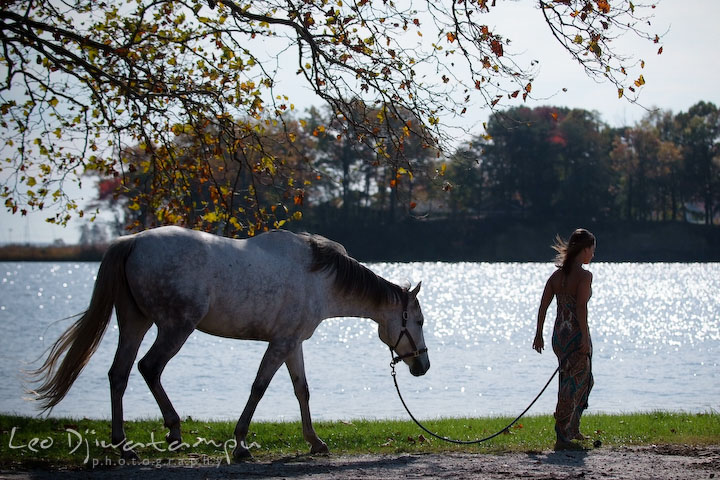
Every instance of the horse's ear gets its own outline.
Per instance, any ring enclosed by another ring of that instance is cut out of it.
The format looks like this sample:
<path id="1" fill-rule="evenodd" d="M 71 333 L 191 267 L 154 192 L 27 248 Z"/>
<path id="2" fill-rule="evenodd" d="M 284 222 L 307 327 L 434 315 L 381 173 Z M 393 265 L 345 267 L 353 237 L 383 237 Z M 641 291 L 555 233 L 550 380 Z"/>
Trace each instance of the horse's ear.
<path id="1" fill-rule="evenodd" d="M 419 292 L 420 288 L 421 288 L 422 282 L 419 282 L 415 288 L 411 291 L 410 292 L 410 296 L 412 297 L 416 297 Z"/>

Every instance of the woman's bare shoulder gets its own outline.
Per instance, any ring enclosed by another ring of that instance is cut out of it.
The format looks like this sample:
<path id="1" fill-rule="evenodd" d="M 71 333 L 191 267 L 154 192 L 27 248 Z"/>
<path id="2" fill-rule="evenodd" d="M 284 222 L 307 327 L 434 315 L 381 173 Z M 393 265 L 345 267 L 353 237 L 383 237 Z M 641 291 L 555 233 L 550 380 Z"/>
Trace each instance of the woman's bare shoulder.
<path id="1" fill-rule="evenodd" d="M 546 283 L 551 286 L 554 292 L 556 292 L 561 289 L 563 283 L 564 275 L 561 269 L 557 268 L 549 277 Z"/>

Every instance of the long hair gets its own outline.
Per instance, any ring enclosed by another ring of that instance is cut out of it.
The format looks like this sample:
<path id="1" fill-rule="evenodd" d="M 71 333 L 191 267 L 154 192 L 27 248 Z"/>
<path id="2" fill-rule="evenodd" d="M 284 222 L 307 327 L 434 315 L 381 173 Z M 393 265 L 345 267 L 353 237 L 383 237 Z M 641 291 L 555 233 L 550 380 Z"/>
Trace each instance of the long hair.
<path id="1" fill-rule="evenodd" d="M 586 248 L 594 246 L 596 242 L 595 236 L 590 232 L 583 228 L 578 228 L 573 232 L 568 241 L 564 241 L 558 234 L 552 247 L 557 253 L 555 260 L 555 265 L 562 270 L 565 275 L 569 273 L 575 259 L 580 252 Z"/>
<path id="2" fill-rule="evenodd" d="M 123 237 L 113 243 L 105 253 L 98 272 L 89 307 L 74 324 L 67 329 L 52 346 L 47 358 L 39 368 L 27 373 L 43 384 L 31 391 L 37 396 L 43 411 L 51 409 L 62 400 L 99 345 L 108 324 L 115 301 L 122 292 L 127 291 L 127 283 L 125 273 L 125 261 L 132 251 L 134 243 L 133 237 Z"/>

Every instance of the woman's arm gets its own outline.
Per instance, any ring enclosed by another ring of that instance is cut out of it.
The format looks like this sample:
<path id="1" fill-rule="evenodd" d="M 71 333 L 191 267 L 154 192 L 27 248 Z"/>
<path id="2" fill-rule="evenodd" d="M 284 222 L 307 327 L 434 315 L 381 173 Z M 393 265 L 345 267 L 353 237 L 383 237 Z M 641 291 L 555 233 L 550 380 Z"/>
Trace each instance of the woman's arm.
<path id="1" fill-rule="evenodd" d="M 592 272 L 586 272 L 582 277 L 578 285 L 576 297 L 576 311 L 578 323 L 581 331 L 582 336 L 580 348 L 580 352 L 586 354 L 590 354 L 590 336 L 588 322 L 588 313 L 587 304 L 591 294 L 592 276 Z"/>
<path id="2" fill-rule="evenodd" d="M 552 275 L 547 281 L 542 295 L 537 317 L 537 324 L 535 337 L 533 343 L 533 347 L 538 353 L 542 353 L 544 347 L 543 328 L 546 316 L 547 310 L 553 298 L 554 292 L 551 283 Z"/>

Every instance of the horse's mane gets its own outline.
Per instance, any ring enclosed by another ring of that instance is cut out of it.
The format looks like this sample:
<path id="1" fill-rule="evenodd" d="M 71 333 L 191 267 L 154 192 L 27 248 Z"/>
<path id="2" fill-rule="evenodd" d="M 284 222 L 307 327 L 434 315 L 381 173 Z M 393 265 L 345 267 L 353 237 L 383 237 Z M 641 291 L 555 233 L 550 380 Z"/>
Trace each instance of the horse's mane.
<path id="1" fill-rule="evenodd" d="M 322 236 L 304 233 L 303 236 L 312 248 L 312 262 L 310 268 L 311 272 L 327 271 L 331 274 L 335 272 L 334 286 L 340 294 L 355 295 L 363 299 L 367 299 L 377 304 L 393 301 L 407 302 L 407 289 L 392 283 L 379 276 L 353 258 L 349 256 L 343 246 Z"/>

